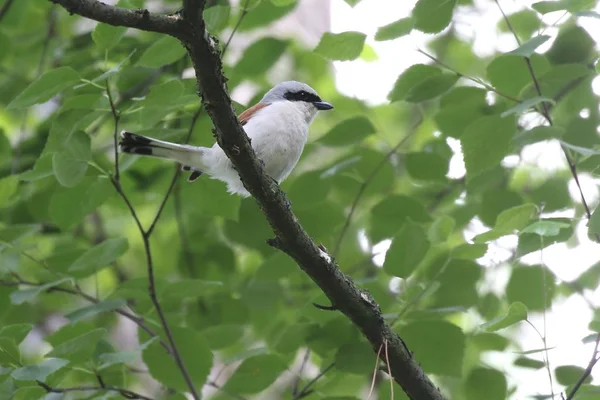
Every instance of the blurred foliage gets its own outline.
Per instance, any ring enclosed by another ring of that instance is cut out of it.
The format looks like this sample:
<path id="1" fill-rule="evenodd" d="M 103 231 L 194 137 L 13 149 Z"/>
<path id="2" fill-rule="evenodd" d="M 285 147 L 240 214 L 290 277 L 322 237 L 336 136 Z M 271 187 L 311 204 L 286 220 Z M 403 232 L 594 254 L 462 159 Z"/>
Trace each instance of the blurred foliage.
<path id="1" fill-rule="evenodd" d="M 429 64 L 415 64 L 403 72 L 390 90 L 387 104 L 374 105 L 337 93 L 330 60 L 374 59 L 371 38 L 360 32 L 325 33 L 314 48 L 265 28 L 291 14 L 298 5 L 296 0 L 253 0 L 245 2 L 209 1 L 204 14 L 208 28 L 224 46 L 235 32 L 224 68 L 232 91 L 253 84 L 253 102 L 275 82 L 273 77 L 306 81 L 337 108 L 317 118 L 311 128 L 311 136 L 296 171 L 282 184 L 301 223 L 313 238 L 334 252 L 341 269 L 372 295 L 422 367 L 450 399 L 504 399 L 516 392 L 518 379 L 506 371 L 550 369 L 543 351 L 522 352 L 519 333 L 525 319 L 551 310 L 554 304 L 599 286 L 599 263 L 571 283 L 560 283 L 544 264 L 521 263 L 521 258 L 559 242 L 574 247 L 586 239 L 573 234 L 578 222 L 587 218 L 579 193 L 567 190 L 575 181 L 558 151 L 554 169 L 542 168 L 521 158 L 523 152 L 545 152 L 559 140 L 580 174 L 597 178 L 600 144 L 598 95 L 592 91 L 598 41 L 577 23 L 582 18 L 599 18 L 595 1 L 542 1 L 508 16 L 508 25 L 493 0 L 481 2 L 497 13 L 499 35 L 518 35 L 513 51 L 502 53 L 490 42 L 485 57 L 474 51 L 474 39 L 457 33 L 455 24 L 476 20 L 481 9 L 468 0 L 419 0 L 410 15 L 379 28 L 375 41 L 406 40 L 413 30 L 436 34 L 428 39 Z M 184 48 L 172 37 L 90 22 L 44 0 L 0 2 L 0 68 L 0 399 L 62 398 L 43 389 L 106 385 L 127 388 L 157 399 L 181 399 L 187 385 L 157 337 L 131 323 L 137 321 L 165 339 L 147 289 L 147 258 L 137 225 L 113 186 L 115 119 L 110 105 L 113 101 L 119 114 L 118 128 L 181 143 L 190 133 L 192 145 L 212 145 L 211 122 L 199 106 L 195 81 Z M 228 196 L 222 183 L 203 177 L 190 185 L 180 176 L 150 239 L 158 296 L 194 385 L 205 388 L 206 398 L 358 399 L 367 396 L 376 355 L 346 317 L 311 306 L 328 300 L 291 260 L 264 243 L 273 235 L 254 200 Z M 122 187 L 145 228 L 151 225 L 177 168 L 164 162 L 123 156 L 120 160 Z M 585 366 L 557 365 L 553 389 L 546 380 L 538 385 L 541 396 L 569 389 L 582 377 Z M 117 6 L 171 13 L 182 7 L 179 1 L 120 0 Z M 379 399 L 407 398 L 396 384 L 392 395 L 385 373 L 380 372 L 375 387 Z M 63 398 L 120 399 L 119 391 L 71 391 Z M 483 256 L 502 247 L 505 235 L 518 239 L 502 261 Z M 591 239 L 600 234 L 600 212 L 595 212 L 588 227 Z M 381 240 L 392 239 L 385 263 L 376 262 Z M 585 382 L 580 398 L 597 399 L 600 388 Z M 489 353 L 501 354 L 504 363 L 490 363 Z M 466 173 L 455 172 L 463 159 L 457 149 L 460 142 Z M 598 332 L 598 321 L 592 320 L 589 331 Z M 542 116 L 547 108 L 552 124 Z M 361 0 L 346 0 L 351 7 Z"/>

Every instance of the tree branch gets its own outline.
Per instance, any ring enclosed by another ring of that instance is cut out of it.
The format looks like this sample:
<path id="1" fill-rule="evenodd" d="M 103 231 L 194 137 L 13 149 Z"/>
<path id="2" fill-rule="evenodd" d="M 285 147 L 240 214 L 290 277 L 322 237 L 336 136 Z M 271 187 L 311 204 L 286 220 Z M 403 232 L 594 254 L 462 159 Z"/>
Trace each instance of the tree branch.
<path id="1" fill-rule="evenodd" d="M 124 397 L 130 399 L 153 400 L 152 398 L 148 397 L 132 391 L 123 388 L 111 386 L 82 386 L 78 387 L 58 388 L 54 388 L 40 381 L 37 381 L 38 385 L 40 386 L 49 393 L 58 393 L 79 392 L 81 391 L 85 392 L 89 391 L 106 392 L 115 392 L 120 394 Z"/>
<path id="2" fill-rule="evenodd" d="M 64 8 L 71 14 L 75 14 L 100 22 L 115 26 L 121 26 L 134 28 L 146 31 L 168 34 L 175 37 L 179 29 L 181 19 L 177 14 L 169 15 L 160 15 L 152 13 L 145 9 L 128 9 L 111 6 L 96 0 L 48 0 L 54 3 L 60 5 Z"/>
<path id="3" fill-rule="evenodd" d="M 192 17 L 178 25 L 178 17 L 154 16 L 147 12 L 124 10 L 104 5 L 94 0 L 50 0 L 65 6 L 70 12 L 114 25 L 128 26 L 173 35 L 183 42 L 191 58 L 196 75 L 198 91 L 202 94 L 203 103 L 215 126 L 217 141 L 237 170 L 245 187 L 254 197 L 272 228 L 281 247 L 321 289 L 327 296 L 361 331 L 376 351 L 386 340 L 389 347 L 389 365 L 393 377 L 412 400 L 441 400 L 445 398 L 424 373 L 402 340 L 385 321 L 379 306 L 369 294 L 359 289 L 351 278 L 342 273 L 329 254 L 319 248 L 302 227 L 293 213 L 285 196 L 275 181 L 267 175 L 253 150 L 247 137 L 235 114 L 226 86 L 226 79 L 223 74 L 221 59 L 216 40 L 207 33 L 201 15 L 203 0 L 185 1 L 184 14 Z M 154 279 L 147 235 L 143 235 L 148 262 L 149 281 Z M 158 313 L 172 348 L 173 340 L 159 305 L 155 304 Z M 182 363 L 177 362 L 183 374 L 187 375 Z M 190 380 L 186 379 L 191 391 L 195 392 Z M 173 348 L 176 360 L 180 360 L 177 350 Z M 150 294 L 154 293 L 150 282 Z M 126 199 L 121 189 L 120 194 Z"/>

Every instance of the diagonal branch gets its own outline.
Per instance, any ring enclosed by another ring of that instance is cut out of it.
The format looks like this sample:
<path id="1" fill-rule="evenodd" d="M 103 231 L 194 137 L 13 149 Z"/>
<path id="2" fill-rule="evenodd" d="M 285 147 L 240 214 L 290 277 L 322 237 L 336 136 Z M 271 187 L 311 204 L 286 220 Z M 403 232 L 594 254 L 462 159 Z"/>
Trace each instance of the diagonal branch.
<path id="1" fill-rule="evenodd" d="M 50 0 L 65 6 L 70 12 L 115 25 L 130 26 L 173 35 L 183 42 L 191 58 L 196 75 L 198 91 L 202 94 L 203 103 L 216 128 L 217 142 L 233 163 L 245 187 L 253 196 L 266 217 L 276 236 L 271 242 L 295 260 L 301 269 L 317 284 L 339 311 L 345 314 L 370 342 L 374 351 L 387 341 L 389 352 L 388 356 L 391 375 L 412 400 L 441 400 L 445 398 L 423 371 L 402 340 L 384 320 L 380 307 L 368 293 L 359 289 L 350 277 L 342 273 L 329 254 L 319 248 L 303 228 L 291 210 L 284 194 L 274 180 L 267 175 L 253 150 L 247 137 L 235 114 L 226 86 L 226 79 L 222 71 L 222 62 L 216 40 L 205 31 L 205 25 L 200 12 L 189 14 L 196 6 L 201 8 L 203 1 L 186 0 L 187 15 L 192 15 L 192 19 L 177 23 L 180 17 L 158 17 L 145 12 L 125 11 L 104 5 L 94 0 Z M 147 235 L 141 230 L 147 255 L 151 295 L 152 293 L 153 268 Z M 160 306 L 156 303 L 158 313 L 176 358 L 180 361 Z M 185 378 L 187 373 L 182 363 L 177 362 Z M 196 394 L 190 381 L 186 379 L 192 394 Z M 147 15 L 143 21 L 136 14 Z M 121 190 L 121 197 L 127 198 Z"/>

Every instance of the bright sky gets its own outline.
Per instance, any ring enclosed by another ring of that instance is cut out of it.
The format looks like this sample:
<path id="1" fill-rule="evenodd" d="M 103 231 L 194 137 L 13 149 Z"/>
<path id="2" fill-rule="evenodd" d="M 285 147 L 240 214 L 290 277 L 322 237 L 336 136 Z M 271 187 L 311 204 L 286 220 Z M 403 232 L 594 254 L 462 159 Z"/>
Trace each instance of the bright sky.
<path id="1" fill-rule="evenodd" d="M 337 33 L 352 30 L 367 34 L 367 43 L 373 47 L 379 58 L 375 62 L 355 61 L 334 63 L 338 88 L 344 94 L 357 97 L 374 104 L 386 103 L 386 96 L 400 73 L 413 64 L 430 62 L 425 57 L 416 52 L 416 48 L 425 48 L 426 39 L 431 36 L 416 32 L 393 41 L 375 42 L 374 37 L 377 28 L 409 15 L 417 0 L 363 0 L 352 9 L 344 0 L 332 0 L 332 31 Z M 561 365 L 575 365 L 586 367 L 593 349 L 591 345 L 583 345 L 580 340 L 589 333 L 587 326 L 592 314 L 582 297 L 573 296 L 565 301 L 556 301 L 551 312 L 546 315 L 546 329 L 549 347 L 557 347 L 549 352 L 551 369 Z M 454 26 L 463 40 L 472 41 L 476 55 L 487 56 L 496 51 L 509 51 L 517 47 L 511 35 L 499 35 L 495 27 L 500 15 L 495 3 L 488 0 L 474 0 L 478 13 L 476 17 L 458 9 L 455 20 L 461 21 Z M 582 244 L 572 249 L 563 244 L 554 245 L 521 261 L 532 264 L 543 262 L 561 279 L 571 281 L 598 260 L 598 247 L 587 239 L 587 229 L 583 220 L 578 226 L 576 232 Z M 512 367 L 508 361 L 519 357 L 509 352 L 488 355 L 484 361 L 506 373 L 508 381 L 517 385 L 517 391 L 511 398 L 522 399 L 540 393 L 550 393 L 546 369 L 536 371 Z M 537 146 L 530 146 L 521 153 L 521 162 L 537 164 L 540 168 L 549 169 L 563 168 L 563 157 L 557 143 L 547 143 Z M 482 261 L 488 265 L 497 266 L 507 259 L 516 244 L 516 237 L 506 237 L 498 242 Z M 519 326 L 519 341 L 524 351 L 544 347 L 539 337 L 530 326 L 524 323 Z M 587 200 L 594 205 L 598 196 L 598 180 L 584 174 L 581 178 Z M 580 17 L 579 22 L 593 37 L 600 38 L 600 25 L 597 19 Z M 500 0 L 504 10 L 508 14 L 530 5 L 535 1 Z M 458 142 L 451 144 L 459 151 L 451 164 L 451 176 L 462 175 L 464 171 Z M 493 278 L 507 282 L 509 267 L 497 267 L 498 272 Z M 541 315 L 529 316 L 537 329 L 543 332 L 545 324 Z M 543 20 L 553 23 L 562 18 L 562 12 L 546 14 Z M 600 304 L 600 289 L 586 295 L 596 304 Z M 473 232 L 466 234 L 469 239 L 484 228 L 474 223 Z M 600 77 L 593 82 L 595 93 L 600 94 Z M 538 51 L 545 52 L 553 44 L 551 39 Z M 375 253 L 388 249 L 389 242 L 381 244 Z M 544 34 L 556 35 L 557 29 L 547 29 Z M 570 192 L 577 198 L 574 185 Z M 554 381 L 554 391 L 557 396 L 558 387 Z M 531 356 L 540 360 L 541 353 Z M 594 376 L 600 379 L 600 370 Z"/>

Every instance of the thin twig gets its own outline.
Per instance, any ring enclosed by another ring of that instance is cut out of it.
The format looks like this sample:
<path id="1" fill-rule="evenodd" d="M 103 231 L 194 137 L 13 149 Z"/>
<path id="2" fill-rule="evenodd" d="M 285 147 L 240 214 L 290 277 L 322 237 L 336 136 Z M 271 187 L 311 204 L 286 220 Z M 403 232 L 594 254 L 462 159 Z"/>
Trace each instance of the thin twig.
<path id="1" fill-rule="evenodd" d="M 123 388 L 111 386 L 85 386 L 62 388 L 54 388 L 40 381 L 36 381 L 39 386 L 40 386 L 49 393 L 63 393 L 85 391 L 111 392 L 115 392 L 120 394 L 129 399 L 154 400 L 151 398 L 143 395 L 133 391 Z"/>
<path id="2" fill-rule="evenodd" d="M 585 381 L 591 376 L 593 369 L 596 364 L 600 359 L 598 356 L 598 352 L 600 344 L 600 333 L 596 334 L 596 339 L 593 353 L 591 358 L 584 372 L 572 389 L 568 395 L 566 400 L 572 400 Z"/>
<path id="3" fill-rule="evenodd" d="M 434 56 L 420 49 L 416 51 L 422 54 L 429 58 L 436 63 L 463 78 L 469 80 L 482 86 L 489 91 L 493 92 L 500 96 L 512 101 L 516 103 L 522 103 L 519 99 L 501 92 L 497 89 L 491 85 L 478 79 L 464 74 L 460 72 L 449 66 Z"/>
<path id="4" fill-rule="evenodd" d="M 576 164 L 570 155 L 568 150 L 561 142 L 561 147 L 572 176 L 577 186 L 584 209 L 588 220 L 591 219 L 591 211 L 585 198 L 578 176 Z M 538 96 L 543 97 L 540 84 L 537 78 L 530 57 L 523 57 L 532 79 L 534 86 Z M 517 34 L 503 10 L 498 0 L 494 0 L 508 26 L 519 46 L 521 43 Z M 554 125 L 547 102 L 542 102 L 540 112 L 546 120 L 550 126 Z M 596 241 L 600 243 L 600 234 L 595 234 Z"/>
<path id="5" fill-rule="evenodd" d="M 310 357 L 310 353 L 311 353 L 309 348 L 307 348 L 304 355 L 299 369 L 296 377 L 292 385 L 292 396 L 296 396 L 298 392 L 299 383 L 300 383 L 302 376 L 302 374 Z"/>
<path id="6" fill-rule="evenodd" d="M 297 400 L 301 399 L 309 395 L 314 391 L 310 388 L 319 380 L 330 370 L 335 366 L 335 362 L 332 362 L 325 368 L 314 378 L 310 381 L 298 392 L 296 396 L 293 397 L 293 400 Z"/>
<path id="7" fill-rule="evenodd" d="M 410 132 L 395 145 L 381 160 L 361 184 L 351 206 L 350 211 L 345 221 L 332 253 L 332 257 L 335 259 L 338 255 L 341 247 L 341 244 L 350 225 L 354 214 L 359 203 L 365 191 L 368 186 L 390 158 L 393 155 L 413 136 L 416 131 L 416 129 L 421 123 L 423 119 L 422 114 L 419 120 L 413 127 Z"/>
<path id="8" fill-rule="evenodd" d="M 171 181 L 166 193 L 162 200 L 156 215 L 146 233 L 149 235 L 152 233 L 157 223 L 176 184 L 181 173 L 180 165 L 177 165 Z M 184 144 L 188 144 L 191 138 L 193 131 L 202 111 L 202 106 L 200 106 L 194 114 L 185 140 L 184 139 Z"/>
<path id="9" fill-rule="evenodd" d="M 370 400 L 371 397 L 375 387 L 377 374 L 378 370 L 378 365 L 380 361 L 380 356 L 383 345 L 380 345 L 376 356 L 376 361 L 372 376 L 371 385 L 368 393 L 367 400 Z"/>
<path id="10" fill-rule="evenodd" d="M 119 182 L 120 178 L 119 164 L 118 141 L 118 128 L 120 117 L 120 115 L 117 110 L 112 96 L 109 83 L 107 78 L 106 83 L 106 90 L 110 106 L 114 121 L 113 146 L 114 144 L 114 160 L 115 166 L 114 177 L 115 181 Z"/>
<path id="11" fill-rule="evenodd" d="M 239 28 L 243 20 L 248 13 L 248 9 L 247 7 L 249 3 L 249 0 L 246 0 L 243 7 L 242 11 L 238 20 L 227 40 L 223 48 L 222 55 L 223 58 L 235 34 Z"/>
<path id="12" fill-rule="evenodd" d="M 1 9 L 0 10 L 0 21 L 3 19 L 8 12 L 14 0 L 6 0 Z"/>
<path id="13" fill-rule="evenodd" d="M 91 303 L 96 304 L 100 303 L 100 300 L 84 292 L 77 286 L 73 289 L 57 286 L 48 289 L 48 292 L 60 292 L 78 296 Z M 120 308 L 118 308 L 113 311 L 132 321 L 152 337 L 157 337 L 158 335 L 144 322 L 143 318 L 139 317 Z M 20 278 L 18 274 L 14 273 L 12 275 L 17 281 L 12 281 L 0 280 L 0 284 L 4 286 L 15 286 L 24 285 L 37 287 L 45 285 L 47 282 L 32 282 Z M 159 338 L 159 343 L 170 353 L 170 350 L 167 344 L 163 340 Z"/>

